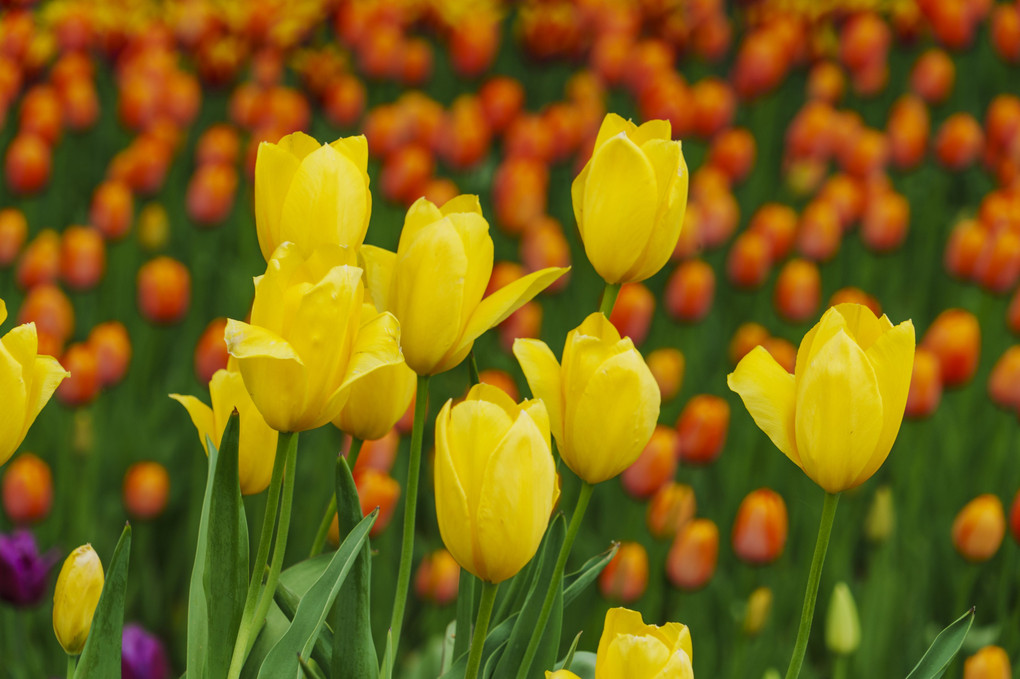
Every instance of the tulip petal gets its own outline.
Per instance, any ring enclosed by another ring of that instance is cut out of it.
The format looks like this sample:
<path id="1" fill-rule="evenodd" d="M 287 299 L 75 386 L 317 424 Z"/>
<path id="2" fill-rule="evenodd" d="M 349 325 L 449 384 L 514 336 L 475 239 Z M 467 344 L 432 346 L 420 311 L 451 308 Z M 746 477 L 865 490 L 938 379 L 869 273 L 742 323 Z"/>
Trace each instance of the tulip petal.
<path id="1" fill-rule="evenodd" d="M 269 261 L 275 249 L 283 242 L 280 233 L 280 224 L 285 196 L 301 160 L 283 146 L 262 141 L 258 148 L 255 170 L 255 217 L 259 243 L 265 260 Z"/>
<path id="2" fill-rule="evenodd" d="M 623 133 L 628 136 L 634 134 L 638 128 L 632 121 L 626 119 L 615 113 L 608 113 L 603 119 L 596 137 L 593 152 L 598 149 L 610 139 Z"/>
<path id="3" fill-rule="evenodd" d="M 241 374 L 230 369 L 217 371 L 210 382 L 210 391 L 215 432 L 214 441 L 218 441 L 222 436 L 231 413 L 235 410 L 239 413 L 239 481 L 242 494 L 249 495 L 262 492 L 270 483 L 279 434 L 269 426 L 257 409 L 246 389 Z"/>
<path id="4" fill-rule="evenodd" d="M 232 319 L 228 319 L 225 331 L 225 340 L 230 354 L 236 358 L 247 390 L 269 426 L 278 431 L 296 431 L 301 422 L 295 415 L 303 413 L 306 398 L 308 377 L 306 369 L 298 355 L 286 340 L 269 330 Z"/>
<path id="5" fill-rule="evenodd" d="M 32 370 L 33 375 L 27 399 L 26 434 L 28 428 L 36 418 L 55 392 L 60 383 L 71 375 L 54 357 L 45 355 L 37 355 L 33 361 Z"/>
<path id="6" fill-rule="evenodd" d="M 653 140 L 667 142 L 671 142 L 672 137 L 671 124 L 669 120 L 661 119 L 654 119 L 645 122 L 627 134 L 637 146 L 645 147 L 646 143 Z"/>
<path id="7" fill-rule="evenodd" d="M 563 398 L 560 366 L 550 348 L 542 340 L 519 338 L 513 343 L 513 352 L 520 365 L 534 397 L 545 404 L 552 434 L 562 449 L 563 443 Z"/>
<path id="8" fill-rule="evenodd" d="M 357 168 L 362 172 L 366 172 L 365 178 L 366 186 L 368 181 L 367 168 L 368 156 L 369 154 L 366 136 L 362 134 L 338 139 L 330 143 L 329 145 L 352 161 Z"/>
<path id="9" fill-rule="evenodd" d="M 404 363 L 400 350 L 400 327 L 396 318 L 388 312 L 380 314 L 360 328 L 353 349 L 342 386 L 348 388 L 374 371 L 387 366 L 395 366 Z"/>
<path id="10" fill-rule="evenodd" d="M 464 289 L 459 328 L 465 328 L 472 314 L 482 300 L 491 276 L 493 265 L 493 242 L 489 233 L 489 225 L 481 215 L 473 212 L 458 212 L 446 217 L 461 239 L 467 258 L 467 268 L 464 275 Z"/>
<path id="11" fill-rule="evenodd" d="M 818 350 L 797 381 L 796 412 L 796 445 L 802 468 L 809 477 L 829 493 L 837 493 L 853 486 L 858 475 L 868 464 L 875 451 L 883 426 L 883 405 L 876 375 L 867 356 L 844 330 L 840 331 Z"/>
<path id="12" fill-rule="evenodd" d="M 473 194 L 461 194 L 447 201 L 440 209 L 441 214 L 446 216 L 458 213 L 472 213 L 482 217 L 482 210 L 478 196 Z"/>
<path id="13" fill-rule="evenodd" d="M 280 148 L 295 156 L 299 162 L 321 147 L 320 143 L 313 137 L 301 131 L 296 131 L 283 137 L 276 143 Z"/>
<path id="14" fill-rule="evenodd" d="M 674 251 L 682 229 L 687 202 L 689 174 L 682 152 L 681 143 L 670 141 L 652 138 L 640 147 L 655 170 L 658 192 L 658 208 L 655 219 L 655 225 L 641 255 L 624 277 L 630 282 L 644 280 L 656 274 L 668 262 Z M 668 130 L 668 121 L 650 121 L 664 122 Z"/>
<path id="15" fill-rule="evenodd" d="M 215 430 L 213 409 L 194 396 L 172 393 L 168 396 L 179 403 L 186 409 L 199 436 L 203 448 L 208 455 L 207 437 L 212 439 L 214 445 L 219 446 L 221 433 Z"/>
<path id="16" fill-rule="evenodd" d="M 844 318 L 848 334 L 855 340 L 862 350 L 867 351 L 881 335 L 892 327 L 887 316 L 883 315 L 882 319 L 877 318 L 870 308 L 862 304 L 844 303 L 835 306 L 836 311 Z"/>
<path id="17" fill-rule="evenodd" d="M 364 245 L 359 250 L 360 262 L 364 271 L 364 281 L 369 300 L 379 311 L 392 311 L 392 305 L 391 291 L 394 271 L 397 255 L 393 252 L 370 245 Z"/>
<path id="18" fill-rule="evenodd" d="M 0 325 L 6 320 L 7 316 L 7 310 L 6 305 L 3 299 L 0 299 Z"/>
<path id="19" fill-rule="evenodd" d="M 841 330 L 847 330 L 846 318 L 833 307 L 829 307 L 825 312 L 819 322 L 812 327 L 804 336 L 798 348 L 795 364 L 795 375 L 803 375 L 806 368 L 811 362 L 818 351 L 824 345 Z"/>
<path id="20" fill-rule="evenodd" d="M 27 392 L 21 363 L 15 359 L 7 349 L 4 343 L 0 343 L 0 394 L 3 394 L 4 403 L 0 411 L 0 464 L 5 463 L 20 445 L 24 437 Z"/>
<path id="21" fill-rule="evenodd" d="M 639 636 L 623 634 L 614 638 L 607 648 L 604 657 L 600 655 L 596 664 L 596 679 L 615 677 L 646 677 L 650 679 L 659 679 L 661 671 L 670 660 L 670 650 L 658 640 L 649 636 Z M 599 663 L 608 666 L 609 673 L 604 674 L 599 671 Z"/>
<path id="22" fill-rule="evenodd" d="M 436 450 L 434 473 L 437 518 L 443 543 L 457 562 L 466 568 L 474 564 L 474 547 L 472 537 L 474 530 L 474 519 L 468 505 L 466 485 L 462 482 L 452 457 L 452 451 L 448 438 L 450 427 L 452 400 L 449 400 L 442 408 L 436 420 L 435 440 Z"/>
<path id="23" fill-rule="evenodd" d="M 778 449 L 800 467 L 801 463 L 796 445 L 795 424 L 796 380 L 762 346 L 757 346 L 740 361 L 734 371 L 727 378 L 728 387 L 740 396 L 750 414 L 759 428 L 768 435 Z"/>
<path id="24" fill-rule="evenodd" d="M 418 237 L 421 230 L 440 220 L 444 215 L 437 206 L 422 196 L 415 201 L 406 213 L 403 227 L 399 239 L 397 252 L 400 256 Z"/>

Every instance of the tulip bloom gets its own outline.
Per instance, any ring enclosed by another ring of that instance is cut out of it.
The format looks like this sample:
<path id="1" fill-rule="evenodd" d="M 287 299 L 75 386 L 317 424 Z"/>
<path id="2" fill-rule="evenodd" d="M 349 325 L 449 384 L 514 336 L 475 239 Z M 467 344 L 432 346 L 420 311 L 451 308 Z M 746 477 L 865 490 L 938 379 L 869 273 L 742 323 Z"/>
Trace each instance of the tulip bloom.
<path id="1" fill-rule="evenodd" d="M 224 334 L 229 353 L 236 358 L 244 385 L 268 425 L 281 433 L 314 429 L 334 419 L 346 403 L 354 384 L 383 366 L 400 363 L 399 343 L 400 329 L 392 315 L 383 313 L 362 324 L 361 311 L 364 295 L 361 269 L 350 265 L 353 255 L 339 246 L 322 246 L 306 259 L 292 242 L 277 248 L 264 276 L 257 278 L 250 324 L 229 319 Z"/>
<path id="2" fill-rule="evenodd" d="M 858 486 L 874 474 L 887 457 L 894 442 L 903 417 L 911 376 L 915 345 L 913 324 L 908 320 L 894 327 L 886 316 L 879 318 L 864 305 L 842 304 L 829 309 L 818 324 L 807 333 L 798 351 L 794 376 L 788 373 L 762 347 L 756 347 L 741 360 L 735 371 L 728 376 L 728 386 L 739 394 L 756 423 L 772 441 L 818 485 L 833 494 Z"/>
<path id="3" fill-rule="evenodd" d="M 219 449 L 222 437 L 231 414 L 236 410 L 240 416 L 239 447 L 239 471 L 240 487 L 243 494 L 247 495 L 260 493 L 269 485 L 275 458 L 278 433 L 268 425 L 245 388 L 241 373 L 236 371 L 220 369 L 215 373 L 209 383 L 212 408 L 195 397 L 173 394 L 169 396 L 185 407 L 197 431 L 203 447 L 208 455 L 208 439 Z"/>
<path id="4" fill-rule="evenodd" d="M 450 400 L 444 405 L 436 421 L 435 491 L 437 517 L 441 534 L 446 547 L 461 566 L 487 583 L 499 583 L 519 572 L 533 557 L 545 532 L 558 492 L 555 467 L 550 449 L 549 420 L 545 405 L 537 399 L 516 404 L 506 393 L 496 387 L 481 383 L 470 390 L 465 400 L 456 405 Z"/>
<path id="5" fill-rule="evenodd" d="M 14 328 L 0 339 L 0 391 L 4 400 L 3 415 L 0 419 L 0 465 L 6 462 L 22 443 L 29 428 L 58 386 L 69 374 L 54 357 L 38 354 L 38 339 L 35 323 L 28 323 Z M 0 299 L 0 324 L 7 318 L 5 303 Z"/>
<path id="6" fill-rule="evenodd" d="M 58 641 L 68 655 L 77 655 L 82 652 L 90 630 L 95 609 L 98 604 L 105 580 L 102 565 L 98 556 L 90 544 L 86 544 L 75 549 L 64 562 L 57 581 L 54 594 L 53 621 L 54 632 Z"/>
<path id="7" fill-rule="evenodd" d="M 571 191 L 574 213 L 587 256 L 600 276 L 610 285 L 641 281 L 654 275 L 666 264 L 679 239 L 687 202 L 689 176 L 680 141 L 671 141 L 670 121 L 656 120 L 647 122 L 639 127 L 611 112 L 604 119 L 598 133 L 591 158 L 573 182 Z"/>
<path id="8" fill-rule="evenodd" d="M 26 530 L 16 530 L 8 535 L 0 534 L 0 600 L 11 604 L 17 608 L 31 607 L 40 602 L 45 592 L 48 576 L 55 560 L 50 554 L 40 554 L 36 541 L 32 533 Z"/>
<path id="9" fill-rule="evenodd" d="M 534 395 L 544 401 L 548 409 L 551 428 L 563 460 L 574 473 L 592 485 L 615 477 L 636 460 L 651 438 L 659 415 L 660 392 L 653 375 L 629 338 L 621 338 L 615 327 L 600 313 L 593 313 L 577 328 L 568 333 L 561 366 L 547 345 L 536 339 L 517 339 L 514 344 L 514 351 Z"/>
<path id="10" fill-rule="evenodd" d="M 612 608 L 607 613 L 597 652 L 595 679 L 617 679 L 624 677 L 631 679 L 656 679 L 662 677 L 669 677 L 677 679 L 694 679 L 691 661 L 693 652 L 690 634 L 687 626 L 679 623 L 668 623 L 662 626 L 646 625 L 640 613 L 623 608 Z"/>
<path id="11" fill-rule="evenodd" d="M 303 254 L 308 255 L 319 245 L 330 244 L 357 249 L 365 238 L 371 213 L 371 196 L 367 171 L 368 148 L 365 136 L 342 138 L 327 145 L 319 145 L 315 139 L 299 131 L 283 137 L 277 144 L 263 142 L 259 144 L 255 168 L 255 213 L 258 238 L 263 255 L 268 262 L 280 244 L 289 241 L 295 243 Z"/>
<path id="12" fill-rule="evenodd" d="M 370 245 L 361 248 L 369 292 L 376 307 L 393 313 L 400 322 L 402 347 L 407 364 L 417 374 L 423 376 L 444 372 L 458 365 L 469 353 L 475 340 L 487 330 L 499 324 L 566 272 L 566 268 L 547 268 L 527 275 L 506 285 L 483 299 L 493 268 L 493 244 L 477 196 L 461 195 L 439 208 L 422 197 L 408 210 L 396 254 Z"/>

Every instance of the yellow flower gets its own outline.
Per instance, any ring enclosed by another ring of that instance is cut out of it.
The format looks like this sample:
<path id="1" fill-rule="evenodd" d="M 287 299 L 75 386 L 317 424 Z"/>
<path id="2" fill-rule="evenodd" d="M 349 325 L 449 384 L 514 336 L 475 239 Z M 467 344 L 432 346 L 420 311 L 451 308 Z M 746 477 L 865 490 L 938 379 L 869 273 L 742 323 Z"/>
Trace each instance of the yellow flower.
<path id="1" fill-rule="evenodd" d="M 250 324 L 231 319 L 227 322 L 225 337 L 229 353 L 236 358 L 247 391 L 269 427 L 283 432 L 302 431 L 316 428 L 334 419 L 345 404 L 354 384 L 375 370 L 401 361 L 398 324 L 391 314 L 380 314 L 362 324 L 361 311 L 364 295 L 361 269 L 351 265 L 353 257 L 348 249 L 337 246 L 320 246 L 306 259 L 293 243 L 285 243 L 276 250 L 268 265 L 265 275 L 255 280 L 256 288 Z"/>
<path id="2" fill-rule="evenodd" d="M 52 356 L 38 355 L 38 338 L 34 323 L 28 323 L 14 328 L 0 338 L 0 393 L 4 402 L 0 410 L 0 465 L 4 464 L 20 446 L 33 422 L 51 397 L 62 380 L 70 375 Z M 6 320 L 7 315 L 5 303 L 0 299 L 0 325 Z"/>
<path id="3" fill-rule="evenodd" d="M 587 256 L 598 273 L 608 283 L 625 283 L 645 280 L 659 271 L 672 255 L 680 234 L 686 208 L 689 176 L 680 141 L 671 141 L 671 125 L 665 120 L 648 121 L 639 127 L 611 112 L 604 119 L 598 133 L 591 158 L 572 184 L 572 198 L 575 216 Z"/>
<path id="4" fill-rule="evenodd" d="M 615 327 L 600 313 L 593 313 L 577 328 L 568 333 L 561 366 L 547 345 L 535 339 L 516 339 L 513 349 L 534 396 L 543 400 L 548 409 L 552 432 L 562 458 L 574 473 L 589 483 L 595 484 L 614 477 L 632 464 L 650 440 L 658 418 L 661 398 L 657 384 L 651 372 L 629 338 L 621 338 Z"/>
<path id="5" fill-rule="evenodd" d="M 396 253 L 369 246 L 361 247 L 370 295 L 377 308 L 392 312 L 400 322 L 404 355 L 408 366 L 419 375 L 437 374 L 457 366 L 469 353 L 476 338 L 505 319 L 566 272 L 567 268 L 547 268 L 522 277 L 483 299 L 493 267 L 493 244 L 477 196 L 463 195 L 453 199 L 440 208 L 421 197 L 408 211 Z"/>
<path id="6" fill-rule="evenodd" d="M 278 246 L 287 241 L 296 243 L 302 253 L 308 255 L 318 246 L 324 244 L 342 245 L 355 249 L 364 241 L 371 213 L 371 198 L 367 168 L 367 143 L 364 136 L 341 138 L 327 145 L 321 145 L 313 138 L 301 132 L 296 132 L 282 138 L 277 144 L 263 142 L 259 145 L 255 171 L 255 212 L 257 233 L 263 255 L 268 262 Z"/>
<path id="7" fill-rule="evenodd" d="M 595 679 L 693 679 L 691 638 L 687 626 L 679 623 L 668 623 L 662 626 L 645 625 L 640 613 L 623 608 L 612 608 L 607 612 L 603 632 L 597 651 Z"/>
<path id="8" fill-rule="evenodd" d="M 865 305 L 841 304 L 829 309 L 803 339 L 796 356 L 795 375 L 788 374 L 763 347 L 757 347 L 744 357 L 728 378 L 729 388 L 738 393 L 757 424 L 779 448 L 816 483 L 831 494 L 858 486 L 872 476 L 887 458 L 902 421 L 911 377 L 915 345 L 914 325 L 908 320 L 894 327 L 885 315 L 878 319 Z"/>
<path id="9" fill-rule="evenodd" d="M 442 538 L 448 550 L 461 566 L 483 580 L 497 584 L 516 574 L 535 554 L 547 527 L 557 494 L 556 474 L 549 441 L 549 424 L 545 406 L 538 400 L 525 401 L 518 406 L 503 390 L 483 383 L 473 386 L 464 401 L 455 405 L 450 400 L 445 404 L 436 421 L 435 489 L 437 517 Z"/>
<path id="10" fill-rule="evenodd" d="M 376 440 L 386 435 L 407 410 L 416 388 L 415 373 L 402 360 L 398 363 L 384 366 L 354 384 L 346 404 L 333 422 L 336 427 L 356 438 L 363 440 Z M 372 304 L 365 303 L 362 308 L 362 317 L 365 323 L 379 314 Z"/>
<path id="11" fill-rule="evenodd" d="M 231 361 L 227 369 L 218 370 L 212 377 L 209 384 L 212 408 L 195 397 L 170 393 L 170 397 L 182 404 L 187 410 L 198 433 L 203 446 L 208 454 L 207 436 L 218 449 L 229 418 L 235 409 L 239 415 L 239 475 L 241 492 L 245 495 L 261 493 L 269 484 L 274 464 L 278 432 L 267 425 L 245 388 L 241 374 L 237 370 L 236 361 Z"/>
<path id="12" fill-rule="evenodd" d="M 76 656 L 82 652 L 89 633 L 94 613 L 100 597 L 104 583 L 104 574 L 101 562 L 91 545 L 87 544 L 75 549 L 64 562 L 58 577 L 54 593 L 53 624 L 55 636 L 67 654 Z"/>
<path id="13" fill-rule="evenodd" d="M 577 675 L 570 671 L 561 669 L 556 671 L 545 671 L 545 679 L 581 679 Z"/>

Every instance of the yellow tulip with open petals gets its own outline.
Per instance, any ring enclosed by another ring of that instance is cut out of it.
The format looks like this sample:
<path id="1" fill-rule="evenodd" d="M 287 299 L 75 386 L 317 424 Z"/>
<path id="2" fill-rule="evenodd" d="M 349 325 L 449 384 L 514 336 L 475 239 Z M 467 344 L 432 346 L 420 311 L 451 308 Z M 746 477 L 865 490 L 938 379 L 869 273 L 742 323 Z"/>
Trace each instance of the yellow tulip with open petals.
<path id="1" fill-rule="evenodd" d="M 602 313 L 593 313 L 577 328 L 568 333 L 561 366 L 546 343 L 533 339 L 516 339 L 513 349 L 534 396 L 543 400 L 548 408 L 551 429 L 562 458 L 574 473 L 592 485 L 615 477 L 634 462 L 650 440 L 658 418 L 661 395 L 654 377 L 630 338 L 621 338 L 617 330 Z"/>
<path id="2" fill-rule="evenodd" d="M 903 417 L 912 371 L 915 346 L 914 327 L 909 320 L 894 326 L 884 314 L 880 319 L 867 307 L 859 304 L 841 304 L 830 308 L 802 340 L 797 355 L 794 375 L 789 374 L 760 345 L 746 355 L 728 377 L 729 388 L 738 393 L 758 426 L 769 436 L 776 446 L 827 492 L 833 494 L 858 486 L 872 476 L 885 461 L 894 443 Z"/>
<path id="3" fill-rule="evenodd" d="M 366 273 L 367 285 L 373 302 L 378 309 L 392 312 L 400 322 L 402 348 L 408 366 L 420 376 L 437 374 L 456 367 L 469 353 L 475 340 L 486 331 L 500 323 L 566 272 L 568 268 L 547 268 L 527 275 L 483 298 L 493 268 L 493 243 L 476 195 L 462 195 L 451 200 L 440 208 L 422 197 L 408 210 L 396 253 L 365 245 L 360 250 Z"/>
<path id="4" fill-rule="evenodd" d="M 486 582 L 498 583 L 518 573 L 534 556 L 545 533 L 558 492 L 555 467 L 550 448 L 548 415 L 542 401 L 532 400 L 517 404 L 501 389 L 483 383 L 473 386 L 465 400 L 456 405 L 450 400 L 443 407 L 436 422 L 435 492 L 437 517 L 442 538 L 449 552 L 462 567 Z"/>
<path id="5" fill-rule="evenodd" d="M 305 255 L 309 254 L 318 246 L 324 244 L 343 245 L 356 250 L 365 238 L 371 213 L 371 197 L 367 167 L 368 152 L 366 138 L 362 135 L 339 139 L 329 144 L 320 144 L 304 132 L 295 132 L 285 136 L 276 143 L 263 142 L 259 145 L 255 169 L 255 213 L 258 238 L 263 255 L 268 261 L 278 246 L 287 241 L 294 242 Z"/>
<path id="6" fill-rule="evenodd" d="M 400 332 L 396 319 L 385 312 L 362 324 L 361 311 L 364 295 L 361 269 L 353 265 L 353 253 L 341 246 L 320 246 L 307 259 L 293 243 L 285 243 L 276 250 L 263 277 L 257 278 L 250 323 L 229 319 L 224 334 L 229 353 L 236 358 L 246 389 L 268 425 L 281 433 L 314 429 L 334 419 L 343 408 L 354 384 L 380 368 L 401 362 L 399 346 Z"/>
<path id="7" fill-rule="evenodd" d="M 38 339 L 35 323 L 29 323 L 15 327 L 0 338 L 0 394 L 3 400 L 3 406 L 0 410 L 0 465 L 4 464 L 20 446 L 33 422 L 54 393 L 57 387 L 69 374 L 54 357 L 38 354 Z M 0 325 L 7 317 L 6 305 L 0 299 Z"/>
<path id="8" fill-rule="evenodd" d="M 211 439 L 214 445 L 218 448 L 230 417 L 235 410 L 239 413 L 239 476 L 241 493 L 245 495 L 261 493 L 269 485 L 274 464 L 278 433 L 265 422 L 245 388 L 242 376 L 236 369 L 236 362 L 232 361 L 228 369 L 218 370 L 211 378 L 209 385 L 212 408 L 195 397 L 170 393 L 170 397 L 182 404 L 190 416 L 208 455 L 207 439 Z"/>
<path id="9" fill-rule="evenodd" d="M 652 120 L 638 126 L 611 112 L 605 117 L 599 130 L 591 157 L 572 185 L 572 199 L 575 216 L 587 256 L 598 273 L 607 283 L 618 284 L 645 280 L 659 271 L 672 255 L 681 232 L 687 203 L 689 176 L 680 141 L 671 140 L 671 124 L 665 120 Z"/>
<path id="10" fill-rule="evenodd" d="M 686 625 L 674 622 L 659 626 L 644 624 L 641 613 L 623 608 L 612 608 L 607 613 L 602 634 L 597 651 L 595 679 L 693 679 L 691 637 Z"/>

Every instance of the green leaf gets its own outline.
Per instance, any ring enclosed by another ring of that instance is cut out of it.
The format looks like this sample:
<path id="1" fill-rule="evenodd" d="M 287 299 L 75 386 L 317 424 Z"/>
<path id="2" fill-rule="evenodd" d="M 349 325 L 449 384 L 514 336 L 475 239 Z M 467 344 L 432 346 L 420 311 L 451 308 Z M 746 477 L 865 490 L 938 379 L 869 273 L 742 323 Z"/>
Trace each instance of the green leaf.
<path id="1" fill-rule="evenodd" d="M 294 617 L 287 631 L 268 654 L 262 664 L 258 675 L 259 679 L 279 679 L 283 677 L 298 677 L 297 655 L 308 657 L 325 619 L 366 539 L 369 531 L 378 514 L 377 509 L 362 520 L 349 534 L 331 560 L 327 568 L 302 598 Z"/>
<path id="2" fill-rule="evenodd" d="M 949 664 L 961 648 L 974 621 L 974 608 L 971 609 L 939 633 L 925 654 L 907 677 L 907 679 L 938 679 L 943 676 Z"/>
<path id="3" fill-rule="evenodd" d="M 513 614 L 494 628 L 490 630 L 483 645 L 483 658 L 491 658 L 499 649 L 505 645 L 510 636 L 517 618 L 517 612 Z M 466 676 L 467 655 L 462 655 L 446 672 L 441 675 L 442 679 L 462 679 Z"/>
<path id="4" fill-rule="evenodd" d="M 578 644 L 583 632 L 578 632 L 571 644 L 563 661 L 556 668 L 559 669 L 570 670 L 576 650 Z"/>
<path id="5" fill-rule="evenodd" d="M 588 651 L 580 651 L 575 653 L 569 670 L 582 679 L 594 679 L 595 671 L 596 654 Z"/>
<path id="6" fill-rule="evenodd" d="M 585 588 L 593 582 L 616 554 L 620 543 L 613 543 L 609 550 L 586 561 L 579 570 L 565 576 L 564 606 L 568 606 L 583 592 Z"/>
<path id="7" fill-rule="evenodd" d="M 94 614 L 90 631 L 75 673 L 76 679 L 111 679 L 121 676 L 121 651 L 125 602 L 131 542 L 131 528 L 129 524 L 124 528 L 109 565 L 101 595 Z"/>
<path id="8" fill-rule="evenodd" d="M 476 604 L 475 599 L 475 588 L 477 578 L 466 569 L 461 568 L 460 572 L 456 608 L 456 621 L 460 621 L 465 627 L 470 629 L 471 622 L 475 617 Z M 451 660 L 469 652 L 470 635 L 462 635 L 454 634 L 453 641 L 453 647 L 449 656 Z"/>
<path id="9" fill-rule="evenodd" d="M 206 550 L 210 510 L 215 475 L 213 471 L 217 467 L 218 451 L 212 440 L 207 435 L 208 465 L 209 470 L 202 508 L 195 557 L 189 589 L 187 647 L 186 674 L 189 679 L 204 679 L 208 646 L 208 604 L 204 584 L 206 565 Z"/>
<path id="10" fill-rule="evenodd" d="M 323 625 L 320 633 L 316 636 L 311 654 L 313 660 L 321 667 L 329 667 L 331 663 L 332 630 L 327 623 Z M 301 599 L 281 581 L 277 582 L 277 587 L 274 593 L 274 602 L 289 622 L 293 620 Z M 285 628 L 274 642 L 279 640 L 286 631 Z"/>
<path id="11" fill-rule="evenodd" d="M 319 668 L 318 664 L 313 660 L 306 660 L 299 657 L 298 660 L 302 675 L 306 679 L 326 679 Z"/>
<path id="12" fill-rule="evenodd" d="M 331 679 L 362 679 L 372 676 L 378 669 L 378 659 L 371 631 L 371 571 L 370 548 L 367 539 L 357 554 L 347 579 L 347 585 L 341 589 L 334 605 L 332 615 L 333 629 L 342 632 L 333 635 L 332 644 Z M 338 455 L 336 466 L 335 485 L 338 514 L 338 524 L 340 535 L 348 534 L 362 519 L 362 511 L 357 488 L 346 459 Z"/>

